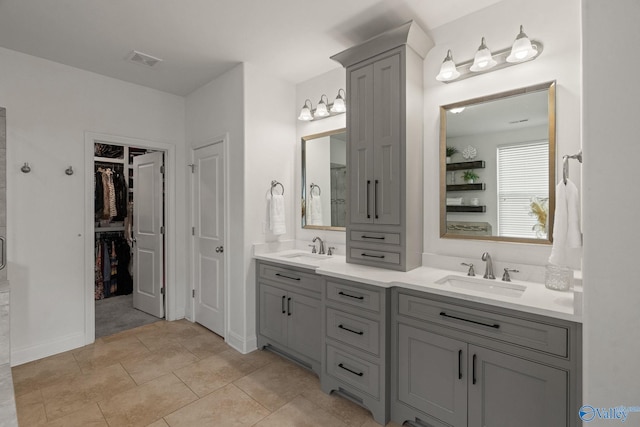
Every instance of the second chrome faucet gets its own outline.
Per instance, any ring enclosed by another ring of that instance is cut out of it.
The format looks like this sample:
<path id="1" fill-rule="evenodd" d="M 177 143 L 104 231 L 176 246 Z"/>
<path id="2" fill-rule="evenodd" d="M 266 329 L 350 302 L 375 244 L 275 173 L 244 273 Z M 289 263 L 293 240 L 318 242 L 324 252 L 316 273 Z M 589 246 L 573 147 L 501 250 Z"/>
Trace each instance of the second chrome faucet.
<path id="1" fill-rule="evenodd" d="M 483 277 L 486 279 L 495 279 L 495 276 L 493 272 L 493 266 L 491 257 L 489 253 L 488 252 L 484 252 L 481 259 L 486 262 L 485 272 Z"/>

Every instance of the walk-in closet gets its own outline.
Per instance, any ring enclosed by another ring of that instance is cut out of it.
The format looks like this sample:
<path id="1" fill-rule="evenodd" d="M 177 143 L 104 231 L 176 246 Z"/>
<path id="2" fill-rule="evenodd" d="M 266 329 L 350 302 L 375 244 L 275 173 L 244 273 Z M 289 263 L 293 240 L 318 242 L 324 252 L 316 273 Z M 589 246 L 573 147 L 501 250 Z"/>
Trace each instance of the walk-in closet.
<path id="1" fill-rule="evenodd" d="M 164 240 L 164 153 L 149 149 L 95 141 L 94 146 L 94 224 L 95 238 L 94 242 L 95 268 L 95 337 L 98 338 L 157 321 L 164 316 L 164 289 L 165 285 L 164 268 L 165 253 Z"/>

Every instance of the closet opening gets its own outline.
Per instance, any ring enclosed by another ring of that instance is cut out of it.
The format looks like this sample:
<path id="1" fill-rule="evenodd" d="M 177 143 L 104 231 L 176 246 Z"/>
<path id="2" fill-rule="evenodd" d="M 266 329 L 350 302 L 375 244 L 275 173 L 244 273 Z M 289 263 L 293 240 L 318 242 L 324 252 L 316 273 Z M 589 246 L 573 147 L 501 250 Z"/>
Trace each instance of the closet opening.
<path id="1" fill-rule="evenodd" d="M 107 336 L 136 327 L 155 322 L 165 317 L 166 271 L 165 210 L 165 151 L 95 140 L 93 145 L 94 197 L 94 265 L 95 338 Z"/>

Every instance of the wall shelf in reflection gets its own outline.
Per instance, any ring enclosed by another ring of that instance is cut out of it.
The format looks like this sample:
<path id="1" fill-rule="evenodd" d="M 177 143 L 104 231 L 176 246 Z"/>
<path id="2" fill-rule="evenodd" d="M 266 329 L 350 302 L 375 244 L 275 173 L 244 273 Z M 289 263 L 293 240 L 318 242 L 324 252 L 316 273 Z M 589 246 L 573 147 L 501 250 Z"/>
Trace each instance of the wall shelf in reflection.
<path id="1" fill-rule="evenodd" d="M 479 206 L 464 205 L 460 206 L 447 206 L 446 209 L 447 212 L 454 213 L 458 212 L 459 213 L 463 212 L 476 213 L 481 213 L 486 212 L 486 206 L 483 205 Z"/>
<path id="2" fill-rule="evenodd" d="M 472 169 L 481 168 L 485 168 L 485 161 L 472 161 L 470 162 L 462 162 L 452 163 L 446 164 L 446 171 L 452 171 Z"/>
<path id="3" fill-rule="evenodd" d="M 447 191 L 481 191 L 485 190 L 486 183 L 475 183 L 473 184 L 455 184 L 447 185 L 446 188 Z"/>

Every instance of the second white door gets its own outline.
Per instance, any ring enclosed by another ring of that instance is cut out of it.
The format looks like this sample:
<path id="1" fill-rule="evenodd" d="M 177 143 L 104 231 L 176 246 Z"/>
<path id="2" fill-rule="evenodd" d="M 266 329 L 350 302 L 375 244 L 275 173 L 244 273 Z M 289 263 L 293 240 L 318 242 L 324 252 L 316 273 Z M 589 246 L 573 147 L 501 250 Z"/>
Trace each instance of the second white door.
<path id="1" fill-rule="evenodd" d="M 193 150 L 193 174 L 192 189 L 193 211 L 193 250 L 194 258 L 193 265 L 195 321 L 201 324 L 221 336 L 225 335 L 224 319 L 225 315 L 224 280 L 225 275 L 224 266 L 224 178 L 223 141 Z"/>

